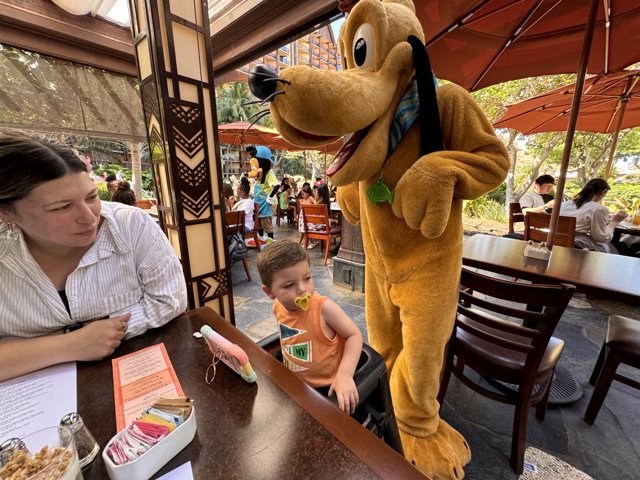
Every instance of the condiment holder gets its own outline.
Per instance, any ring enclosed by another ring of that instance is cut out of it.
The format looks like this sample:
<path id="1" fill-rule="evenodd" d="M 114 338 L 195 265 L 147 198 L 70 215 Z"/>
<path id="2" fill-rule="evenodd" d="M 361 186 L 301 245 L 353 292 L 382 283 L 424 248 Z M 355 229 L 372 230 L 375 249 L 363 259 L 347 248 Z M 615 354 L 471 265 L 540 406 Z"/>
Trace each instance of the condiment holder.
<path id="1" fill-rule="evenodd" d="M 141 480 L 145 480 L 150 478 L 193 440 L 196 432 L 196 428 L 195 407 L 192 407 L 190 416 L 172 432 L 138 458 L 122 465 L 116 465 L 109 457 L 107 452 L 110 445 L 122 435 L 122 431 L 116 434 L 108 443 L 101 453 L 110 479 L 115 480 L 128 480 L 132 479 Z"/>

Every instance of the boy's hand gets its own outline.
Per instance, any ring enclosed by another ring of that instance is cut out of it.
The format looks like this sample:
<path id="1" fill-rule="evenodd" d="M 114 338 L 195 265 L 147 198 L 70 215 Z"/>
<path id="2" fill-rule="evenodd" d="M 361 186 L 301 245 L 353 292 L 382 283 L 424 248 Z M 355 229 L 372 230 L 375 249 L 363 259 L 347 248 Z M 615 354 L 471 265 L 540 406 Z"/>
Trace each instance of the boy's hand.
<path id="1" fill-rule="evenodd" d="M 352 376 L 342 374 L 338 372 L 335 377 L 333 382 L 330 387 L 328 394 L 330 396 L 335 392 L 339 408 L 344 411 L 351 414 L 354 413 L 359 400 L 358 392 Z"/>

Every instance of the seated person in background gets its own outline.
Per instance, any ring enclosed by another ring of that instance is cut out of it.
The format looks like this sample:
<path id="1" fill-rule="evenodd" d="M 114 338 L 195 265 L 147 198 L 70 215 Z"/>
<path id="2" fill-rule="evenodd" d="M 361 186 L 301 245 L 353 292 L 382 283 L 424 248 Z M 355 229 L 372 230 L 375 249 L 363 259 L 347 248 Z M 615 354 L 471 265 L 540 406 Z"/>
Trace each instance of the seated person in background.
<path id="1" fill-rule="evenodd" d="M 575 247 L 608 253 L 618 253 L 617 249 L 610 243 L 616 226 L 627 216 L 626 212 L 618 212 L 609 220 L 610 213 L 608 209 L 600 204 L 610 188 L 605 180 L 598 178 L 588 181 L 587 183 L 573 200 L 562 202 L 560 209 L 560 216 L 576 217 L 576 224 Z"/>
<path id="2" fill-rule="evenodd" d="M 113 195 L 113 194 L 117 189 L 119 181 L 118 180 L 116 174 L 113 174 L 113 173 L 106 176 L 105 181 L 106 182 L 108 191 Z"/>
<path id="3" fill-rule="evenodd" d="M 238 200 L 233 204 L 232 211 L 245 211 L 245 232 L 249 232 L 253 230 L 254 226 L 254 201 L 249 197 L 250 185 L 249 180 L 245 177 L 241 177 L 237 190 L 237 194 Z"/>
<path id="4" fill-rule="evenodd" d="M 306 235 L 305 230 L 303 210 L 303 206 L 306 204 L 315 204 L 316 202 L 310 185 L 307 182 L 303 187 L 301 191 L 300 206 L 298 218 L 298 229 L 301 234 L 300 237 L 299 243 L 304 243 Z M 315 247 L 315 244 L 311 241 L 310 241 L 307 248 L 311 249 Z"/>
<path id="5" fill-rule="evenodd" d="M 180 263 L 166 237 L 151 217 L 139 209 L 116 203 L 100 201 L 97 189 L 87 173 L 86 165 L 68 148 L 19 135 L 0 133 L 0 283 L 3 287 L 0 302 L 0 381 L 63 362 L 99 360 L 112 354 L 123 339 L 142 334 L 149 328 L 159 327 L 183 312 L 187 306 L 186 284 Z"/>
<path id="6" fill-rule="evenodd" d="M 135 194 L 132 190 L 129 183 L 126 181 L 117 181 L 117 189 L 113 193 L 111 199 L 112 202 L 116 202 L 132 206 L 136 206 L 137 202 Z"/>
<path id="7" fill-rule="evenodd" d="M 278 194 L 278 204 L 279 210 L 287 215 L 288 222 L 292 222 L 294 217 L 295 208 L 289 205 L 289 197 L 291 193 L 291 189 L 288 178 L 284 178 L 281 183 L 280 188 Z"/>
<path id="8" fill-rule="evenodd" d="M 307 254 L 302 246 L 290 240 L 281 240 L 273 243 L 258 254 L 257 266 L 263 284 L 262 289 L 274 302 L 273 311 L 278 323 L 284 364 L 315 388 L 329 387 L 326 395 L 336 394 L 339 408 L 348 413 L 353 413 L 359 400 L 358 393 L 353 377 L 362 351 L 362 337 L 359 329 L 335 302 L 316 293 Z"/>
<path id="9" fill-rule="evenodd" d="M 223 198 L 225 206 L 225 211 L 232 211 L 235 201 L 233 189 L 230 183 L 223 183 Z"/>
<path id="10" fill-rule="evenodd" d="M 545 212 L 545 209 L 553 207 L 553 195 L 550 195 L 550 191 L 552 190 L 556 180 L 550 175 L 543 175 L 536 178 L 533 189 L 533 191 L 528 191 L 520 198 L 519 202 L 523 213 L 532 212 Z"/>

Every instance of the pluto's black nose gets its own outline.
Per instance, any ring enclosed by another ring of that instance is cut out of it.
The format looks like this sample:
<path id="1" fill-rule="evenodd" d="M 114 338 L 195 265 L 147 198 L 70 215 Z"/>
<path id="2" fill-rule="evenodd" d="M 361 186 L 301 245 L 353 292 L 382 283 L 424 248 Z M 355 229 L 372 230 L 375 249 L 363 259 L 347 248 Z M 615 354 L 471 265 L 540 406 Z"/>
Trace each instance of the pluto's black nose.
<path id="1" fill-rule="evenodd" d="M 276 72 L 263 65 L 256 65 L 250 70 L 248 80 L 249 87 L 254 96 L 264 101 L 265 100 L 269 101 L 275 95 L 278 82 L 291 83 L 286 80 L 279 78 Z"/>

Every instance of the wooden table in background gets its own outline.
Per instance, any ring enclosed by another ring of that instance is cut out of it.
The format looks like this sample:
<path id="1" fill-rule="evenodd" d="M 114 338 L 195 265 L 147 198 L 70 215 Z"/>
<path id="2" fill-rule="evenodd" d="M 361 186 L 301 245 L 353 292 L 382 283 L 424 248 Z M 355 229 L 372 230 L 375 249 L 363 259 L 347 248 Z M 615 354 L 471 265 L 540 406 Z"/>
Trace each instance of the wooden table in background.
<path id="1" fill-rule="evenodd" d="M 475 235 L 464 240 L 463 259 L 464 265 L 542 283 L 567 283 L 575 285 L 578 291 L 632 304 L 640 305 L 640 259 L 631 257 L 557 246 L 553 247 L 551 258 L 547 261 L 524 257 L 523 253 L 526 241 L 486 235 Z"/>
<path id="2" fill-rule="evenodd" d="M 145 335 L 126 341 L 113 355 L 120 356 L 163 341 L 185 394 L 193 398 L 196 411 L 197 433 L 193 441 L 155 475 L 161 475 L 191 460 L 195 479 L 203 480 L 228 479 L 328 478 L 335 479 L 373 479 L 382 478 L 425 479 L 423 475 L 396 452 L 318 393 L 238 330 L 210 309 L 204 308 L 187 312 L 163 327 L 148 331 Z M 111 358 L 98 362 L 78 363 L 78 411 L 102 449 L 116 432 L 111 363 Z M 196 339 L 191 335 L 206 323 L 246 351 L 258 377 L 256 384 L 248 384 L 223 364 L 218 363 L 216 376 L 210 387 L 205 382 L 205 372 L 211 361 L 211 355 L 203 339 Z M 83 472 L 86 479 L 108 479 L 102 458 L 98 456 L 91 466 Z"/>

